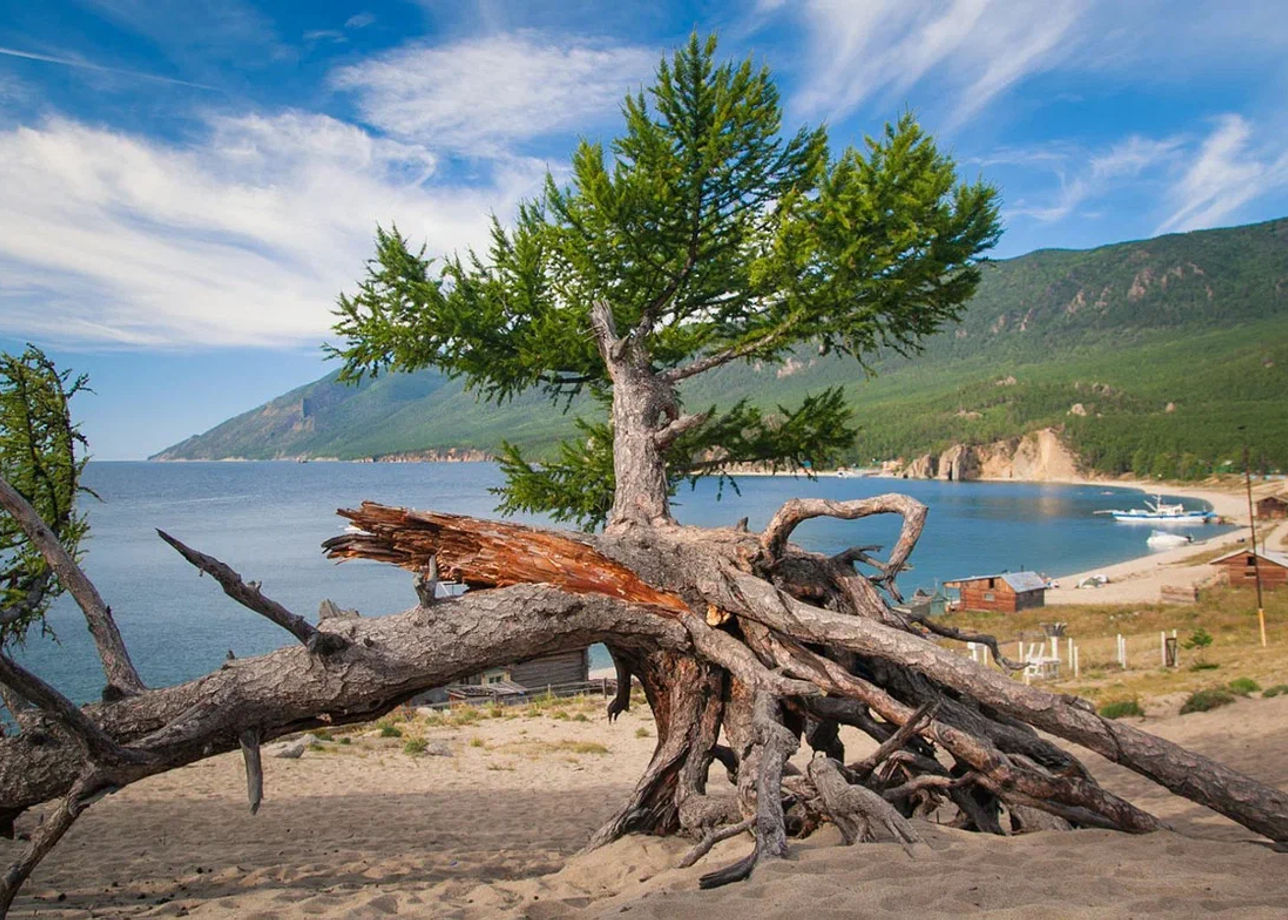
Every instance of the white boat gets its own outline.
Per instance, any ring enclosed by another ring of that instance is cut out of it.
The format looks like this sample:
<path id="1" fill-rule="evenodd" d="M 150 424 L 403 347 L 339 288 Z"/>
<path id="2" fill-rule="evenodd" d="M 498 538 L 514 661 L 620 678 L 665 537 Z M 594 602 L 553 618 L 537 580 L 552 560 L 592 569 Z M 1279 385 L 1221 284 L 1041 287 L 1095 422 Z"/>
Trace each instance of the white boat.
<path id="1" fill-rule="evenodd" d="M 1214 521 L 1218 516 L 1211 510 L 1186 510 L 1181 503 L 1164 503 L 1161 493 L 1153 500 L 1145 499 L 1145 508 L 1099 510 L 1096 514 L 1110 514 L 1115 521 L 1131 523 L 1175 524 L 1199 524 Z"/>
<path id="2" fill-rule="evenodd" d="M 1191 544 L 1193 541 L 1192 536 L 1174 533 L 1169 533 L 1157 530 L 1153 530 L 1147 540 L 1147 545 L 1154 550 L 1163 550 Z"/>

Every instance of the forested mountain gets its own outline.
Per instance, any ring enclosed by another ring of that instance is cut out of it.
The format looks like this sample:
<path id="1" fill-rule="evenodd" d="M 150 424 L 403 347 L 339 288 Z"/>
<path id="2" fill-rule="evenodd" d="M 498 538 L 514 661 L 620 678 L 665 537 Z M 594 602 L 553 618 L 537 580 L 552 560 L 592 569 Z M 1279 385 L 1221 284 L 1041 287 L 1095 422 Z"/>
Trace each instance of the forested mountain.
<path id="1" fill-rule="evenodd" d="M 745 398 L 762 405 L 796 404 L 805 393 L 841 384 L 862 428 L 848 459 L 857 462 L 939 450 L 951 443 L 983 443 L 1055 425 L 1088 465 L 1101 470 L 1181 477 L 1200 475 L 1241 455 L 1244 425 L 1258 466 L 1288 467 L 1288 218 L 1250 226 L 1180 234 L 1080 251 L 1044 250 L 986 266 L 982 283 L 958 325 L 932 338 L 917 357 L 879 356 L 868 378 L 856 364 L 803 351 L 781 366 L 735 365 L 698 379 L 685 393 L 686 402 L 697 407 Z M 156 459 L 331 457 L 350 459 L 451 448 L 493 451 L 503 439 L 539 451 L 571 432 L 571 415 L 599 413 L 591 403 L 574 402 L 569 415 L 540 397 L 528 396 L 499 407 L 479 403 L 457 383 L 428 371 L 383 377 L 354 388 L 337 383 L 333 373 L 161 452 Z"/>

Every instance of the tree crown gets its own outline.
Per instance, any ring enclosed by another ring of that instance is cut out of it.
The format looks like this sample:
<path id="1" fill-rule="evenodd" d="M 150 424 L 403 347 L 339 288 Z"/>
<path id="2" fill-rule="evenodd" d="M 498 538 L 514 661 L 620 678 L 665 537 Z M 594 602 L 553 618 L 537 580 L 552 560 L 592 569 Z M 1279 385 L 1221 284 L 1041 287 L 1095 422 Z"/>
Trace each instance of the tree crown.
<path id="1" fill-rule="evenodd" d="M 376 255 L 355 294 L 338 300 L 344 377 L 437 366 L 493 401 L 536 388 L 559 400 L 583 392 L 608 401 L 614 385 L 591 325 L 595 305 L 607 307 L 622 343 L 666 387 L 734 360 L 776 361 L 803 342 L 862 359 L 883 346 L 907 353 L 924 337 L 955 317 L 980 280 L 976 260 L 999 236 L 995 191 L 984 183 L 959 184 L 952 162 L 907 114 L 863 145 L 831 156 L 823 127 L 784 136 L 778 92 L 767 70 L 751 63 L 716 63 L 716 39 L 696 36 L 660 64 L 654 85 L 623 102 L 626 131 L 607 148 L 583 140 L 572 156 L 571 179 L 565 188 L 548 176 L 543 195 L 522 205 L 510 228 L 493 219 L 490 247 L 431 261 L 396 230 L 377 229 Z M 769 414 L 746 404 L 707 413 L 666 446 L 670 487 L 689 471 L 748 461 L 795 466 L 825 460 L 854 439 L 839 392 Z M 614 431 L 586 423 L 583 440 L 565 445 L 555 461 L 536 468 L 508 445 L 502 460 L 509 478 L 502 508 L 543 510 L 586 523 L 601 521 L 612 501 L 612 476 L 589 497 L 579 493 L 589 470 L 605 471 Z"/>

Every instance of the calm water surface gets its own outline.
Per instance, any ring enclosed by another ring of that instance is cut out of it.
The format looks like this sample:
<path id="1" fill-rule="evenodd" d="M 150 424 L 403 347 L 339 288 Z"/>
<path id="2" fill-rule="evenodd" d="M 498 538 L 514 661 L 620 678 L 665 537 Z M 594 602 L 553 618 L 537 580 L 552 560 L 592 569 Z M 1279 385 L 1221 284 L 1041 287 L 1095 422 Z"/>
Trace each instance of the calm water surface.
<path id="1" fill-rule="evenodd" d="M 142 678 L 151 686 L 181 682 L 216 668 L 228 650 L 246 658 L 287 644 L 287 634 L 226 598 L 213 579 L 202 577 L 155 536 L 157 527 L 228 563 L 247 579 L 262 581 L 264 593 L 311 619 L 323 597 L 370 615 L 402 611 L 415 601 L 409 572 L 363 560 L 336 564 L 323 559 L 319 544 L 344 528 L 334 510 L 366 500 L 491 517 L 496 498 L 487 491 L 503 480 L 493 464 L 209 463 L 94 462 L 87 467 L 84 480 L 103 500 L 84 500 L 92 531 L 84 566 L 113 610 Z M 959 483 L 850 478 L 747 477 L 739 480 L 740 494 L 726 487 L 718 499 L 714 480 L 680 488 L 675 511 L 682 523 L 725 526 L 746 515 L 753 529 L 762 528 L 781 503 L 792 497 L 858 498 L 895 490 L 910 494 L 931 508 L 926 530 L 899 585 L 906 591 L 964 575 L 1033 569 L 1053 577 L 1102 566 L 1145 553 L 1149 528 L 1118 524 L 1092 513 L 1098 509 L 1140 505 L 1141 493 L 1131 489 L 1019 483 Z M 58 601 L 49 618 L 57 640 L 32 635 L 18 656 L 78 702 L 96 698 L 104 680 L 79 611 L 66 596 Z M 792 539 L 808 548 L 831 552 L 864 542 L 893 546 L 901 522 L 895 515 L 855 522 L 816 519 L 800 526 Z M 1207 525 L 1189 529 L 1197 538 L 1229 529 Z M 607 663 L 601 649 L 592 664 Z"/>

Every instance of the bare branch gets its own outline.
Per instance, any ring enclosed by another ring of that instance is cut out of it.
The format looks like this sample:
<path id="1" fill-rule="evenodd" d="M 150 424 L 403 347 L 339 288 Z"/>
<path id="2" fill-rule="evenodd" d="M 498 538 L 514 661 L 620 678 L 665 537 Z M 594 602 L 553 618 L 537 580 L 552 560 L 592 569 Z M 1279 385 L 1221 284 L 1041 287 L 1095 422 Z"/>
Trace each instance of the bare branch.
<path id="1" fill-rule="evenodd" d="M 246 773 L 249 806 L 252 816 L 258 812 L 263 796 L 263 770 L 262 766 L 259 729 L 251 727 L 241 732 L 239 742 L 243 756 Z"/>
<path id="2" fill-rule="evenodd" d="M 755 817 L 745 819 L 737 823 L 709 831 L 677 864 L 677 868 L 686 868 L 691 866 L 708 853 L 715 844 L 750 830 L 755 823 Z"/>
<path id="3" fill-rule="evenodd" d="M 660 449 L 666 449 L 678 438 L 685 433 L 702 426 L 710 419 L 712 411 L 708 410 L 701 413 L 681 415 L 654 434 L 654 441 Z"/>
<path id="4" fill-rule="evenodd" d="M 28 700 L 62 724 L 84 749 L 89 757 L 104 764 L 138 761 L 140 757 L 137 752 L 126 751 L 80 709 L 53 687 L 19 665 L 6 655 L 0 653 L 0 680 L 22 698 Z"/>
<path id="5" fill-rule="evenodd" d="M 65 549 L 56 536 L 19 492 L 0 476 L 0 507 L 12 515 L 41 554 L 66 590 L 71 594 L 84 613 L 109 685 L 121 693 L 130 694 L 142 692 L 145 687 L 134 666 L 110 610 L 92 583 Z"/>
<path id="6" fill-rule="evenodd" d="M 257 585 L 247 585 L 238 573 L 216 558 L 192 549 L 163 531 L 157 530 L 158 535 L 190 563 L 216 580 L 230 598 L 287 630 L 312 652 L 324 655 L 337 652 L 348 646 L 348 641 L 336 633 L 320 631 L 301 616 L 294 614 L 278 603 L 263 595 Z"/>
<path id="7" fill-rule="evenodd" d="M 889 756 L 899 750 L 933 718 L 939 707 L 939 700 L 932 700 L 920 706 L 909 720 L 902 725 L 870 755 L 849 768 L 864 778 L 871 773 Z"/>
<path id="8" fill-rule="evenodd" d="M 907 496 L 894 493 L 888 493 L 869 498 L 849 501 L 837 501 L 822 499 L 794 499 L 785 503 L 775 514 L 762 534 L 761 543 L 771 561 L 779 559 L 793 530 L 803 521 L 816 517 L 825 516 L 851 520 L 884 513 L 898 513 L 904 518 L 899 539 L 887 562 L 879 566 L 881 573 L 880 581 L 890 585 L 901 570 L 917 542 L 924 527 L 927 511 L 926 506 Z"/>

